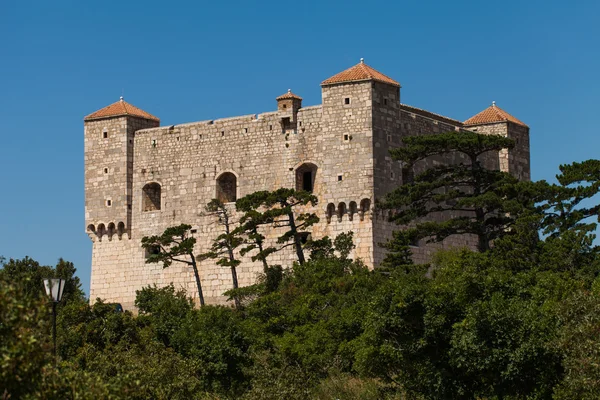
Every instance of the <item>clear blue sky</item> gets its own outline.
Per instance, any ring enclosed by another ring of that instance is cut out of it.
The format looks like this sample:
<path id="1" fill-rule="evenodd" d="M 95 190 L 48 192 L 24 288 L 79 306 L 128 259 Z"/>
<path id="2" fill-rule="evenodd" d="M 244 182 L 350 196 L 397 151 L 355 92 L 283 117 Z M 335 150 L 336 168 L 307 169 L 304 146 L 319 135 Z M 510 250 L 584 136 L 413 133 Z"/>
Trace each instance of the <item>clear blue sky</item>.
<path id="1" fill-rule="evenodd" d="M 304 106 L 321 103 L 319 82 L 365 58 L 366 63 L 401 82 L 402 102 L 464 121 L 493 102 L 531 126 L 532 179 L 553 179 L 559 164 L 599 157 L 598 106 L 600 59 L 600 1 L 324 1 L 142 1 L 0 1 L 0 181 L 0 256 L 19 258 L 29 255 L 44 264 L 54 264 L 60 256 L 75 263 L 87 293 L 89 288 L 91 243 L 84 231 L 83 150 L 83 116 L 116 101 L 123 92 L 127 101 L 159 117 L 164 125 L 275 110 L 275 98 L 290 88 L 304 98 Z"/>

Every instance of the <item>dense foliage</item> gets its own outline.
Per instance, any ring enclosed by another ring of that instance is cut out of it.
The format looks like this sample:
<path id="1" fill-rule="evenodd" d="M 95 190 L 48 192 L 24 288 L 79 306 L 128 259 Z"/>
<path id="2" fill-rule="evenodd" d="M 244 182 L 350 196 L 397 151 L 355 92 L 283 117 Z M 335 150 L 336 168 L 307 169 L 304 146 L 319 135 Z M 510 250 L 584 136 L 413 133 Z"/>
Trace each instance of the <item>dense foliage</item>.
<path id="1" fill-rule="evenodd" d="M 295 195 L 310 203 L 309 194 L 288 192 L 260 193 L 241 202 L 238 208 L 248 217 L 240 222 L 236 243 L 265 264 L 264 276 L 253 288 L 238 288 L 252 294 L 237 307 L 207 306 L 195 308 L 187 293 L 173 287 L 147 287 L 137 292 L 137 314 L 117 311 L 114 305 L 97 300 L 91 305 L 83 298 L 73 265 L 61 259 L 56 267 L 42 266 L 30 259 L 3 261 L 0 273 L 0 392 L 5 398 L 251 399 L 596 399 L 600 390 L 600 260 L 599 249 L 594 243 L 598 207 L 593 200 L 600 187 L 600 162 L 593 160 L 561 166 L 556 186 L 538 181 L 515 194 L 508 189 L 500 196 L 494 190 L 476 200 L 470 190 L 455 192 L 456 202 L 447 203 L 449 192 L 421 191 L 428 199 L 414 216 L 424 217 L 437 200 L 452 207 L 484 205 L 486 217 L 470 221 L 490 244 L 479 250 L 457 249 L 438 252 L 429 265 L 412 264 L 409 244 L 414 237 L 434 237 L 444 228 L 448 234 L 460 233 L 465 224 L 437 226 L 397 233 L 387 246 L 390 254 L 382 268 L 370 272 L 361 262 L 350 258 L 353 236 L 351 232 L 302 244 L 298 262 L 278 268 L 268 265 L 268 255 L 277 250 L 263 247 L 262 226 L 282 218 L 288 227 L 280 243 L 298 249 L 299 226 L 315 220 L 310 214 L 298 219 L 294 213 L 295 201 L 284 205 Z M 42 277 L 57 275 L 69 280 L 58 318 L 58 366 L 54 368 L 50 346 L 50 305 L 43 294 Z M 182 225 L 144 243 L 164 246 L 155 261 L 168 264 L 182 255 L 189 256 L 188 226 Z M 428 178 L 443 179 L 438 173 L 425 173 L 389 200 L 415 196 Z M 488 175 L 490 188 L 518 184 L 500 173 Z M 476 148 L 481 144 L 462 138 Z M 454 151 L 460 142 L 447 144 Z"/>

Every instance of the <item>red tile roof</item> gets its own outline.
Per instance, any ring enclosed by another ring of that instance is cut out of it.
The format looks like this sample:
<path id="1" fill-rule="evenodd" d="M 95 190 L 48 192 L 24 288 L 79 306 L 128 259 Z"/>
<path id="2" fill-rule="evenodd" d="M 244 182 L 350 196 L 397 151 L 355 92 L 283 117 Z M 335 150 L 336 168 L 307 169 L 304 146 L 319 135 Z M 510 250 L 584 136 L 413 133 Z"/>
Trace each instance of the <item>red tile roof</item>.
<path id="1" fill-rule="evenodd" d="M 490 123 L 501 122 L 512 122 L 521 126 L 528 127 L 526 124 L 509 114 L 505 111 L 500 108 L 493 102 L 492 106 L 489 107 L 481 112 L 463 122 L 465 126 L 470 125 L 478 125 Z"/>
<path id="2" fill-rule="evenodd" d="M 398 82 L 372 68 L 364 63 L 362 58 L 360 63 L 327 79 L 320 84 L 323 86 L 345 82 L 349 82 L 373 80 L 389 84 L 400 87 Z"/>
<path id="3" fill-rule="evenodd" d="M 87 115 L 83 120 L 91 120 L 119 116 L 131 116 L 138 117 L 151 120 L 160 121 L 160 119 L 128 103 L 124 101 L 122 97 L 119 101 L 118 101 L 91 114 Z"/>
<path id="4" fill-rule="evenodd" d="M 442 120 L 450 123 L 460 127 L 464 124 L 462 122 L 452 118 L 448 117 L 423 109 L 422 109 L 405 104 L 401 103 L 400 108 L 401 110 L 425 116 L 433 119 Z"/>
<path id="5" fill-rule="evenodd" d="M 288 92 L 276 98 L 276 100 L 294 99 L 302 100 L 303 99 L 299 96 L 291 92 L 291 89 L 288 89 Z"/>

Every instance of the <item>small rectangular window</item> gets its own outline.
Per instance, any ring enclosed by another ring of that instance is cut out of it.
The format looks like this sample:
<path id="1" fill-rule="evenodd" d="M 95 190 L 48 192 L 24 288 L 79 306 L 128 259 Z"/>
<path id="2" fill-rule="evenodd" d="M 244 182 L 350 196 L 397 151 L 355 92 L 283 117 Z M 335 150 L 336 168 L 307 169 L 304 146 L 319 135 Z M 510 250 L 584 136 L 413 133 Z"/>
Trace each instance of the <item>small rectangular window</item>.
<path id="1" fill-rule="evenodd" d="M 248 133 L 248 128 L 244 128 L 244 133 Z"/>
<path id="2" fill-rule="evenodd" d="M 348 141 L 349 139 L 349 135 L 348 134 L 344 134 L 344 140 Z"/>
<path id="3" fill-rule="evenodd" d="M 105 131 L 103 133 L 103 138 L 106 138 L 104 139 L 108 138 L 108 133 L 109 132 Z"/>
<path id="4" fill-rule="evenodd" d="M 338 175 L 337 177 L 338 181 L 342 181 L 343 180 L 343 176 L 342 175 Z"/>
<path id="5" fill-rule="evenodd" d="M 110 200 L 106 200 L 106 206 L 110 207 L 112 205 L 112 201 Z"/>
<path id="6" fill-rule="evenodd" d="M 348 97 L 344 99 L 344 103 L 345 105 L 349 105 L 350 103 L 350 98 Z"/>
<path id="7" fill-rule="evenodd" d="M 385 97 L 383 101 L 384 105 L 387 105 L 387 100 Z"/>

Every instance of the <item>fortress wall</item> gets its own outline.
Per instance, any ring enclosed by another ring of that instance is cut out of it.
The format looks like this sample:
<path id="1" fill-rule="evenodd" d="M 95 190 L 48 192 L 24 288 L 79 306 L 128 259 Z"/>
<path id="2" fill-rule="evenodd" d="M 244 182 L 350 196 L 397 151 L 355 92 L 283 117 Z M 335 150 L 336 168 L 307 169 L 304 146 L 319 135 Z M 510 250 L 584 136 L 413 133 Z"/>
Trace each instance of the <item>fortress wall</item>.
<path id="1" fill-rule="evenodd" d="M 400 117 L 400 137 L 403 137 L 451 132 L 463 130 L 461 123 L 457 121 L 454 125 L 450 119 L 431 113 L 412 109 L 401 104 Z M 416 263 L 430 262 L 432 256 L 437 250 L 454 247 L 461 247 L 476 248 L 477 242 L 476 238 L 470 235 L 457 235 L 448 238 L 440 243 L 426 243 L 422 241 L 412 247 L 413 259 Z M 378 244 L 385 243 L 392 237 L 392 231 L 401 230 L 403 227 L 388 221 L 389 213 L 385 212 L 375 212 L 373 229 L 374 253 L 374 262 L 377 266 L 385 257 L 387 251 Z M 431 157 L 417 163 L 412 172 L 415 176 L 434 166 L 452 163 L 470 163 L 467 157 L 460 153 L 456 153 L 450 156 L 442 157 Z M 379 186 L 386 189 L 386 193 L 392 190 L 407 179 L 406 173 L 401 178 L 401 182 L 396 182 L 386 173 L 378 175 L 377 179 L 383 181 Z M 486 167 L 498 169 L 498 153 L 490 152 L 489 156 L 485 157 L 484 163 Z M 433 215 L 427 220 L 443 221 L 460 214 L 456 212 L 452 213 L 447 212 Z M 393 141 L 389 148 L 397 147 Z"/>
<path id="2" fill-rule="evenodd" d="M 322 222 L 315 230 L 317 237 L 327 235 L 333 238 L 339 233 L 353 231 L 356 248 L 353 257 L 362 259 L 369 267 L 373 267 L 373 248 L 371 210 L 374 204 L 374 177 L 373 134 L 372 115 L 373 105 L 372 82 L 358 82 L 339 85 L 330 85 L 322 87 L 322 108 L 323 112 L 321 137 L 322 143 L 319 147 L 319 151 L 324 159 L 324 189 L 320 197 L 323 212 L 330 206 L 337 211 L 324 226 Z M 348 212 L 353 201 L 360 213 L 361 201 L 367 209 L 363 214 L 353 215 L 351 222 Z M 341 209 L 347 210 L 340 219 L 337 215 Z"/>
<path id="3" fill-rule="evenodd" d="M 477 245 L 477 237 L 473 235 L 456 235 L 450 237 L 439 243 L 428 243 L 424 240 L 420 241 L 413 246 L 411 246 L 412 258 L 415 263 L 429 263 L 436 252 L 442 249 L 457 248 L 463 248 L 476 249 Z M 375 250 L 374 252 L 376 265 L 380 264 L 387 254 L 387 250 L 378 245 L 387 242 L 392 236 L 393 231 L 402 230 L 404 227 L 389 221 L 389 212 L 374 211 L 373 215 L 374 225 L 376 227 L 373 232 L 374 236 Z M 435 220 L 442 220 L 441 216 L 436 216 Z M 445 218 L 450 217 L 447 213 Z"/>
<path id="4" fill-rule="evenodd" d="M 402 165 L 397 161 L 393 161 L 390 153 L 390 149 L 400 147 L 402 138 L 400 108 L 400 89 L 395 86 L 387 85 L 377 82 L 373 82 L 373 126 L 374 136 L 373 141 L 374 163 L 374 193 L 376 200 L 384 196 L 402 183 Z"/>
<path id="5" fill-rule="evenodd" d="M 237 198 L 261 190 L 272 190 L 282 187 L 292 187 L 294 183 L 294 169 L 305 157 L 310 158 L 319 128 L 319 109 L 302 113 L 305 130 L 297 133 L 290 129 L 283 129 L 277 114 L 266 114 L 259 118 L 248 116 L 223 119 L 207 122 L 136 132 L 134 167 L 134 189 L 133 242 L 139 246 L 139 241 L 144 236 L 161 233 L 165 228 L 183 223 L 191 224 L 198 231 L 193 235 L 197 239 L 196 254 L 208 251 L 213 239 L 222 232 L 222 227 L 216 224 L 216 217 L 206 214 L 205 205 L 216 196 L 216 180 L 222 173 L 230 172 L 237 176 Z M 214 260 L 207 260 L 199 264 L 204 296 L 208 303 L 224 303 L 222 293 L 232 288 L 231 270 L 216 265 Z M 161 211 L 142 211 L 142 187 L 149 182 L 159 182 L 162 188 Z M 262 264 L 253 262 L 247 257 L 237 270 L 240 287 L 255 283 L 256 274 L 262 272 Z M 288 265 L 294 257 L 291 247 L 270 257 L 269 263 Z M 179 278 L 179 271 L 173 269 L 154 281 L 160 286 Z M 278 235 L 274 230 L 267 235 L 270 240 Z M 232 220 L 236 222 L 240 216 L 234 214 Z M 193 276 L 189 274 L 189 282 L 193 284 Z"/>
<path id="6" fill-rule="evenodd" d="M 126 178 L 132 174 L 133 136 L 135 130 L 159 124 L 158 122 L 139 118 L 127 117 L 116 118 L 95 120 L 86 122 L 84 139 L 85 153 L 85 188 L 86 192 L 85 205 L 85 210 L 86 227 L 91 224 L 96 228 L 103 223 L 107 228 L 111 222 L 116 226 L 119 222 L 128 223 L 130 210 L 128 206 L 131 202 L 131 181 Z M 110 200 L 110 205 L 106 202 Z"/>
<path id="7" fill-rule="evenodd" d="M 515 140 L 515 148 L 509 151 L 509 156 L 510 172 L 520 180 L 524 180 L 528 181 L 531 180 L 530 163 L 530 145 L 529 128 L 519 125 L 511 123 L 508 123 L 508 137 Z"/>
<path id="8" fill-rule="evenodd" d="M 144 250 L 140 246 L 138 240 L 130 240 L 125 234 L 120 240 L 115 234 L 110 241 L 106 234 L 100 242 L 97 237 L 93 237 L 92 264 L 92 271 L 90 291 L 90 300 L 95 301 L 98 297 L 108 302 L 120 302 L 125 309 L 134 310 L 135 291 L 155 283 L 161 285 L 173 282 L 176 288 L 183 288 L 193 294 L 196 290 L 192 269 L 180 263 L 175 263 L 167 269 L 163 269 L 161 264 L 145 264 Z"/>
<path id="9" fill-rule="evenodd" d="M 294 108 L 259 114 L 146 129 L 158 123 L 130 117 L 117 117 L 96 121 L 86 121 L 86 221 L 105 224 L 122 219 L 130 224 L 122 237 L 104 235 L 101 239 L 92 234 L 93 246 L 91 298 L 100 297 L 133 310 L 136 290 L 154 284 L 161 286 L 171 283 L 195 296 L 196 288 L 192 268 L 179 262 L 163 270 L 162 265 L 145 264 L 146 254 L 140 243 L 142 237 L 162 233 L 165 228 L 183 223 L 191 225 L 197 240 L 195 254 L 207 252 L 212 241 L 223 230 L 214 217 L 205 213 L 205 205 L 217 194 L 217 179 L 226 173 L 234 174 L 237 182 L 237 198 L 261 190 L 303 186 L 301 167 L 304 163 L 317 165 L 313 191 L 320 203 L 313 207 L 306 207 L 305 211 L 317 213 L 321 221 L 312 228 L 313 239 L 353 231 L 356 248 L 350 257 L 361 258 L 370 268 L 378 265 L 385 256 L 385 250 L 378 246 L 390 238 L 393 231 L 402 228 L 388 221 L 389 214 L 374 210 L 377 199 L 409 180 L 411 175 L 400 162 L 391 159 L 389 150 L 401 146 L 403 137 L 464 130 L 462 123 L 430 112 L 401 104 L 399 88 L 371 81 L 362 81 L 322 86 L 323 105 L 300 108 L 294 119 Z M 502 123 L 497 126 L 487 125 L 478 133 L 501 133 L 519 141 L 519 149 L 491 153 L 484 160 L 485 168 L 509 170 L 521 179 L 529 179 L 529 128 Z M 214 259 L 198 264 L 206 303 L 226 303 L 223 292 L 232 288 L 231 271 L 216 265 Z M 418 243 L 412 248 L 415 262 L 429 262 L 433 253 L 439 249 L 457 246 L 475 248 L 476 238 L 463 234 L 435 244 Z M 240 286 L 252 285 L 264 267 L 246 256 L 237 270 Z M 470 161 L 461 153 L 448 157 L 431 157 L 414 166 L 415 175 L 432 166 Z M 160 210 L 145 211 L 143 189 L 149 183 L 160 184 Z M 269 257 L 268 264 L 290 266 L 297 256 L 291 246 Z M 266 246 L 274 245 L 283 228 L 265 229 Z M 100 140 L 105 125 L 118 136 L 115 141 Z M 431 218 L 442 221 L 453 215 L 441 214 Z M 233 225 L 239 219 L 231 202 Z M 112 198 L 113 206 L 105 207 L 106 198 Z M 103 167 L 110 164 L 108 176 L 104 176 Z"/>
<path id="10" fill-rule="evenodd" d="M 503 150 L 499 152 L 500 168 L 503 171 L 510 172 L 512 175 L 521 180 L 530 180 L 530 153 L 529 128 L 509 122 L 496 123 L 474 126 L 472 129 L 481 134 L 495 135 L 499 135 L 507 137 L 515 141 L 515 148 L 508 150 Z"/>
<path id="11" fill-rule="evenodd" d="M 361 60 L 360 64 L 330 78 L 322 88 L 322 105 L 301 108 L 301 99 L 289 92 L 277 99 L 277 111 L 163 127 L 147 113 L 123 102 L 115 103 L 89 115 L 85 122 L 85 166 L 86 224 L 93 246 L 91 298 L 101 297 L 110 302 L 121 302 L 126 309 L 134 309 L 135 291 L 149 285 L 163 286 L 172 283 L 193 295 L 197 292 L 191 267 L 177 262 L 165 270 L 162 265 L 146 264 L 147 254 L 141 247 L 141 237 L 160 234 L 168 227 L 184 223 L 192 225 L 192 235 L 197 239 L 195 254 L 208 251 L 212 242 L 223 230 L 216 217 L 205 212 L 205 205 L 216 196 L 227 199 L 234 227 L 240 216 L 235 213 L 234 199 L 261 190 L 273 190 L 283 187 L 303 189 L 309 186 L 320 202 L 315 206 L 307 206 L 303 211 L 316 213 L 321 219 L 311 230 L 312 238 L 334 237 L 343 232 L 353 231 L 356 248 L 350 256 L 363 259 L 368 267 L 375 267 L 385 258 L 385 250 L 378 245 L 387 241 L 395 230 L 403 228 L 389 222 L 389 211 L 376 210 L 377 200 L 426 169 L 437 165 L 471 162 L 459 153 L 449 156 L 428 158 L 410 168 L 392 159 L 389 151 L 402 145 L 402 139 L 409 136 L 461 131 L 465 128 L 462 122 L 400 103 L 400 87 L 372 80 L 377 74 Z M 529 179 L 529 128 L 502 122 L 477 126 L 482 134 L 500 134 L 515 139 L 518 148 L 488 153 L 483 162 L 485 168 L 508 171 L 520 179 Z M 207 303 L 227 303 L 223 292 L 232 288 L 231 270 L 216 265 L 215 260 L 207 260 L 198 264 Z M 428 262 L 438 249 L 456 246 L 476 247 L 476 239 L 463 234 L 435 244 L 415 243 L 412 256 L 417 263 Z M 264 267 L 246 256 L 237 270 L 240 286 L 252 285 Z M 291 246 L 269 257 L 268 263 L 290 266 L 297 256 Z M 266 246 L 273 245 L 284 228 L 265 228 Z M 447 211 L 428 219 L 442 221 L 454 216 Z M 228 193 L 233 186 L 235 194 Z"/>
<path id="12" fill-rule="evenodd" d="M 371 81 L 327 86 L 322 88 L 323 104 L 322 132 L 321 136 L 322 144 L 319 149 L 325 164 L 325 186 L 323 194 L 324 202 L 337 204 L 341 201 L 348 202 L 354 200 L 358 202 L 364 198 L 373 199 L 373 172 L 374 156 L 372 150 L 373 133 L 372 118 L 372 102 Z M 344 104 L 347 98 L 351 104 Z"/>
<path id="13" fill-rule="evenodd" d="M 85 188 L 87 195 L 85 200 L 86 218 L 86 225 L 93 224 L 96 228 L 101 222 L 107 226 L 110 222 L 127 221 L 127 201 L 126 192 L 127 182 L 126 178 L 127 166 L 127 118 L 106 119 L 87 122 L 85 128 Z M 111 200 L 111 207 L 106 206 L 106 200 Z"/>
<path id="14" fill-rule="evenodd" d="M 216 194 L 216 180 L 223 172 L 231 172 L 237 176 L 237 198 L 261 190 L 272 190 L 282 187 L 295 187 L 296 170 L 303 161 L 318 165 L 314 188 L 320 204 L 307 210 L 316 213 L 322 219 L 313 230 L 314 239 L 327 235 L 334 237 L 341 232 L 354 231 L 357 248 L 352 256 L 362 258 L 372 266 L 372 243 L 370 213 L 349 215 L 326 217 L 327 203 L 359 203 L 362 198 L 371 198 L 372 176 L 372 156 L 365 149 L 370 139 L 370 120 L 365 117 L 365 90 L 349 91 L 357 101 L 351 116 L 339 107 L 309 107 L 299 110 L 296 128 L 283 129 L 278 112 L 141 130 L 135 133 L 133 173 L 132 231 L 131 239 L 95 241 L 93 264 L 103 266 L 95 269 L 93 295 L 120 302 L 128 309 L 133 305 L 136 290 L 154 283 L 160 286 L 174 282 L 177 287 L 184 287 L 191 295 L 196 292 L 192 269 L 182 264 L 175 264 L 163 270 L 161 265 L 144 264 L 145 253 L 140 244 L 142 236 L 162 233 L 165 228 L 183 223 L 192 224 L 197 241 L 196 253 L 208 251 L 211 242 L 221 231 L 213 216 L 206 215 L 204 207 Z M 232 287 L 231 270 L 216 265 L 213 259 L 198 264 L 205 298 L 208 303 L 222 303 L 226 300 L 222 293 Z M 142 211 L 142 188 L 151 181 L 161 184 L 161 210 Z M 240 286 L 251 285 L 262 270 L 262 264 L 246 257 L 237 269 Z M 292 246 L 269 257 L 269 264 L 290 265 L 296 257 Z M 267 245 L 272 244 L 284 230 L 272 228 L 266 231 Z M 344 119 L 346 124 L 333 123 L 327 118 Z M 345 141 L 342 132 L 353 134 L 352 140 Z M 240 217 L 233 212 L 233 222 Z M 95 285 L 98 280 L 105 283 Z"/>

